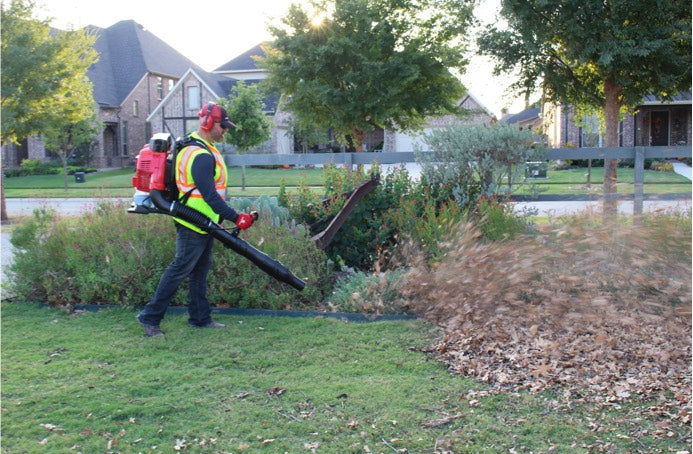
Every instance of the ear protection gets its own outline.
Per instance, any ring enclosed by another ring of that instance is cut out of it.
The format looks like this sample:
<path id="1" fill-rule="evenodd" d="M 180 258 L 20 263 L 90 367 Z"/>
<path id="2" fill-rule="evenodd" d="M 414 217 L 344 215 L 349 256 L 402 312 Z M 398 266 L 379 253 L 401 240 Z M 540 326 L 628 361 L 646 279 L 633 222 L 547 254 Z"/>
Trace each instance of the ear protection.
<path id="1" fill-rule="evenodd" d="M 214 125 L 214 121 L 212 117 L 212 110 L 215 104 L 211 102 L 207 104 L 207 108 L 205 113 L 203 113 L 204 107 L 198 114 L 202 119 L 200 126 L 202 130 L 207 131 L 211 131 Z"/>

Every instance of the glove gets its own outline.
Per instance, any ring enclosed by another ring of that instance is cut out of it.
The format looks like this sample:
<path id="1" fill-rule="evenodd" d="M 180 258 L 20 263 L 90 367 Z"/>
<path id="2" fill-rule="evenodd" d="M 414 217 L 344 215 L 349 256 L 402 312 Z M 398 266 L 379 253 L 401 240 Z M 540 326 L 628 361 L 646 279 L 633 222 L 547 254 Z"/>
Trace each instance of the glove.
<path id="1" fill-rule="evenodd" d="M 253 217 L 249 214 L 245 213 L 240 213 L 235 223 L 237 227 L 241 229 L 241 230 L 245 230 L 251 226 L 253 226 L 252 225 L 254 221 Z"/>

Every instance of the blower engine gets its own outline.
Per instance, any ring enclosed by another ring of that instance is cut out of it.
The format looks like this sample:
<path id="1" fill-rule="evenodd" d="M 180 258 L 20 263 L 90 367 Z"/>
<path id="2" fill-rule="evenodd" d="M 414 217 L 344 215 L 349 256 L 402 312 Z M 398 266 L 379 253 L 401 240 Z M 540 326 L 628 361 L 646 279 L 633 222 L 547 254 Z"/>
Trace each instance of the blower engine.
<path id="1" fill-rule="evenodd" d="M 236 227 L 230 232 L 200 212 L 181 203 L 172 196 L 167 186 L 167 180 L 175 180 L 174 173 L 175 157 L 172 151 L 173 142 L 170 134 L 158 133 L 151 138 L 149 143 L 142 148 L 136 159 L 136 173 L 132 180 L 135 193 L 133 204 L 128 211 L 132 213 L 145 214 L 153 213 L 170 215 L 187 221 L 206 231 L 223 244 L 246 258 L 272 277 L 291 286 L 300 291 L 305 287 L 305 282 L 295 276 L 280 262 L 260 251 L 238 237 L 240 230 Z M 250 214 L 257 220 L 257 213 Z"/>

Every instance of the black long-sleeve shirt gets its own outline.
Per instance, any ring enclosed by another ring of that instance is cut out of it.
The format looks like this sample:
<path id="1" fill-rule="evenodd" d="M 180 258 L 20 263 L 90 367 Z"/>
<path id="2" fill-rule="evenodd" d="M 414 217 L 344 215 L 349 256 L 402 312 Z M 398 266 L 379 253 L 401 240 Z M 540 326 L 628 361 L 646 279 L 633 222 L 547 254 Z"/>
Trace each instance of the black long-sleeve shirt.
<path id="1" fill-rule="evenodd" d="M 202 196 L 205 201 L 212 209 L 216 213 L 225 219 L 235 222 L 238 217 L 238 213 L 225 202 L 219 195 L 216 190 L 214 182 L 214 175 L 216 163 L 214 157 L 208 153 L 202 153 L 195 157 L 191 167 L 191 172 L 195 186 Z"/>

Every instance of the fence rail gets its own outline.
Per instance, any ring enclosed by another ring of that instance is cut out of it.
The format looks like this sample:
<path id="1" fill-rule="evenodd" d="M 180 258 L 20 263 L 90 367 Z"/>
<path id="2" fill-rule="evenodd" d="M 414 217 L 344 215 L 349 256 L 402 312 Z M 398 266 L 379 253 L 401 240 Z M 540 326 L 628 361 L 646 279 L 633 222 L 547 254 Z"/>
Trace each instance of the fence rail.
<path id="1" fill-rule="evenodd" d="M 653 158 L 692 158 L 692 151 L 690 146 L 669 146 L 647 147 L 640 146 L 634 147 L 574 148 L 566 148 L 548 149 L 541 160 L 548 161 L 565 160 L 604 159 L 634 159 L 634 210 L 637 214 L 642 212 L 644 193 L 643 189 L 644 181 L 645 160 Z M 245 187 L 245 167 L 259 165 L 319 165 L 330 164 L 351 166 L 376 162 L 380 164 L 388 164 L 411 163 L 416 162 L 416 152 L 363 152 L 361 153 L 307 153 L 285 154 L 245 154 L 241 155 L 229 154 L 224 155 L 226 164 L 231 167 L 243 167 L 242 178 Z"/>

